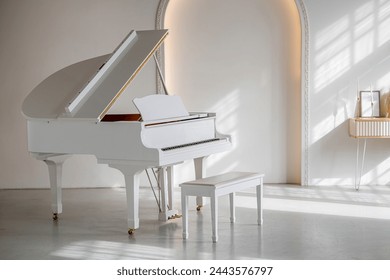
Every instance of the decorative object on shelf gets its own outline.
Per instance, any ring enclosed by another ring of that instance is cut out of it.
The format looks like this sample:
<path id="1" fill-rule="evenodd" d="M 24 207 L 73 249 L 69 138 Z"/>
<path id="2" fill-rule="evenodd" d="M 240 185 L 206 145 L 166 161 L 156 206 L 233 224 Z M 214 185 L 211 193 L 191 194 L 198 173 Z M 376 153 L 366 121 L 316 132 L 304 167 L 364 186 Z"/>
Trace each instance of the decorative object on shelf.
<path id="1" fill-rule="evenodd" d="M 390 118 L 390 89 L 388 88 L 386 88 L 381 90 L 381 103 L 380 101 L 381 108 L 381 116 L 383 116 L 386 118 Z"/>
<path id="2" fill-rule="evenodd" d="M 360 117 L 366 117 L 371 118 L 376 117 L 380 117 L 380 91 L 378 90 L 369 90 L 367 91 L 360 91 Z"/>

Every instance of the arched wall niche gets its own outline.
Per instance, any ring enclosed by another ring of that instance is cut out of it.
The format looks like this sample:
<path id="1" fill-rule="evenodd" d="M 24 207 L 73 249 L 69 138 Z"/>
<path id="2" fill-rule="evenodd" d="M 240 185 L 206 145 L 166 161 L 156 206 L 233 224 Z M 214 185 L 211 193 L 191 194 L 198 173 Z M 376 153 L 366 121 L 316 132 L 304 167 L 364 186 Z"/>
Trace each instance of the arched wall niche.
<path id="1" fill-rule="evenodd" d="M 293 182 L 303 185 L 308 185 L 309 177 L 309 108 L 309 96 L 308 92 L 309 86 L 309 32 L 308 19 L 305 5 L 303 0 L 294 0 L 299 14 L 300 21 L 301 43 L 300 56 L 301 60 L 300 71 L 301 71 L 300 76 L 300 127 L 300 182 Z M 168 4 L 173 1 L 167 0 L 160 0 L 156 15 L 156 29 L 164 29 L 165 20 Z M 157 59 L 164 70 L 165 68 L 165 61 L 164 46 L 157 51 Z M 160 79 L 156 76 L 157 84 L 157 92 L 162 94 L 163 88 Z"/>

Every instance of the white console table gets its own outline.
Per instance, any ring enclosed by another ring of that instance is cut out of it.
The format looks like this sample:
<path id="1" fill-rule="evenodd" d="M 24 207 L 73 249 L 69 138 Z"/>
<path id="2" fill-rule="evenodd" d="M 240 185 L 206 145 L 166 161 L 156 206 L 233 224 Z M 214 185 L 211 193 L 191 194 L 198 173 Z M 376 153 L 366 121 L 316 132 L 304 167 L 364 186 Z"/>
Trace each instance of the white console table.
<path id="1" fill-rule="evenodd" d="M 366 150 L 367 139 L 372 138 L 390 138 L 390 118 L 350 118 L 349 121 L 349 135 L 352 137 L 357 138 L 356 162 L 355 177 L 355 189 L 358 190 L 360 186 L 362 171 L 363 169 Z M 360 143 L 360 138 L 364 138 L 363 152 L 359 175 L 358 174 L 359 165 Z"/>

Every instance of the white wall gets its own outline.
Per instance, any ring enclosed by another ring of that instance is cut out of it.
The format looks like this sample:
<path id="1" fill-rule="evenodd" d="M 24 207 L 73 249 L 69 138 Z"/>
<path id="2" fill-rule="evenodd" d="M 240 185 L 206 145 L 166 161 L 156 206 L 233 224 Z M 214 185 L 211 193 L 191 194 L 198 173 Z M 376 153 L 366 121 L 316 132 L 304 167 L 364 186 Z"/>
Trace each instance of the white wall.
<path id="1" fill-rule="evenodd" d="M 48 177 L 45 165 L 31 158 L 27 152 L 26 123 L 20 111 L 23 99 L 38 83 L 55 71 L 74 62 L 112 51 L 115 46 L 130 29 L 153 29 L 158 0 L 114 0 L 110 1 L 98 0 L 1 0 L 0 5 L 0 146 L 0 188 L 48 187 Z M 367 88 L 371 82 L 377 88 L 388 88 L 390 81 L 390 32 L 389 0 L 304 0 L 309 17 L 310 57 L 310 86 L 309 90 L 310 112 L 309 183 L 313 185 L 352 184 L 355 161 L 355 140 L 348 137 L 346 120 L 354 115 L 357 78 L 362 88 Z M 192 109 L 219 110 L 217 106 L 223 96 L 234 96 L 235 90 L 246 91 L 247 97 L 258 98 L 251 90 L 259 86 L 264 79 L 257 79 L 256 73 L 249 73 L 247 80 L 235 68 L 228 68 L 238 62 L 225 64 L 225 56 L 209 57 L 213 64 L 211 69 L 206 68 L 207 72 L 195 72 L 183 87 L 192 89 L 199 88 L 199 94 L 208 100 L 200 102 L 198 95 L 184 95 L 185 103 Z M 108 186 L 123 185 L 123 179 L 119 172 L 97 165 L 93 157 L 78 156 L 65 164 L 64 176 L 65 186 Z M 366 171 L 363 178 L 365 184 L 386 184 L 390 183 L 388 140 L 369 141 Z M 132 90 L 143 95 L 155 92 L 153 64 L 144 69 L 127 95 L 122 98 L 114 111 L 126 111 L 129 107 Z M 213 32 L 222 35 L 219 42 L 232 44 L 229 31 L 237 28 L 234 23 L 225 22 L 229 19 L 240 18 L 246 23 L 240 12 L 245 7 L 237 7 L 237 14 L 226 8 L 215 14 L 221 18 L 220 29 Z M 211 85 L 200 83 L 199 77 L 208 73 L 233 70 L 240 79 L 231 81 L 222 80 L 216 96 L 206 95 Z M 256 142 L 247 142 L 249 138 L 256 139 L 263 130 L 271 134 L 274 127 L 282 134 L 286 123 L 278 127 L 279 118 L 271 124 L 260 124 L 260 118 L 250 121 L 261 128 L 246 138 L 242 135 L 239 144 L 245 148 L 254 146 Z M 273 9 L 267 13 L 248 11 L 248 18 L 260 17 L 261 21 L 254 21 L 258 30 L 267 31 L 262 29 L 261 23 L 268 17 L 278 26 Z M 267 38 L 256 47 L 268 49 L 270 41 L 285 40 L 270 32 L 274 26 L 270 26 Z M 237 149 L 233 152 L 237 157 L 216 164 L 214 172 L 242 156 Z M 244 44 L 233 49 L 226 49 L 222 43 L 221 54 L 230 55 L 238 48 L 251 52 Z M 277 176 L 289 178 L 286 163 L 279 159 L 280 164 L 274 167 L 284 171 Z M 223 99 L 224 107 L 231 109 L 238 104 L 233 100 Z M 266 62 L 278 58 L 279 53 L 274 57 L 263 57 L 260 53 L 255 53 L 257 59 L 262 59 Z M 271 103 L 259 104 L 264 111 L 276 111 Z M 261 0 L 257 3 L 248 0 L 251 6 L 272 2 L 283 3 L 283 1 L 269 1 Z M 234 132 L 227 124 L 219 126 L 224 133 Z M 217 26 L 202 26 L 205 36 Z M 194 51 L 188 51 L 182 61 L 193 61 L 191 55 Z M 196 51 L 201 51 L 206 45 L 194 45 Z M 278 84 L 263 87 L 268 90 L 278 88 Z M 240 30 L 235 32 L 240 39 L 246 40 Z M 283 72 L 273 69 L 271 78 Z M 246 68 L 255 63 L 247 57 Z M 212 14 L 213 10 L 205 10 L 201 13 Z M 264 152 L 275 149 L 271 144 Z M 185 71 L 192 71 L 188 62 Z M 240 114 L 245 114 L 244 109 L 237 109 Z M 255 168 L 246 163 L 245 169 Z M 186 94 L 184 90 L 176 94 Z M 255 169 L 263 169 L 258 164 Z M 202 21 L 194 22 L 199 26 Z M 250 40 L 259 40 L 255 36 Z"/>
<path id="2" fill-rule="evenodd" d="M 48 186 L 49 182 L 45 164 L 30 157 L 27 151 L 26 121 L 21 113 L 21 105 L 24 99 L 35 86 L 52 73 L 70 64 L 113 51 L 116 46 L 131 29 L 153 29 L 158 0 L 141 1 L 137 0 L 25 0 L 16 1 L 10 0 L 1 0 L 0 5 L 0 130 L 0 188 L 23 188 Z M 78 156 L 66 161 L 64 168 L 64 186 L 108 186 L 123 185 L 123 177 L 118 171 L 97 164 L 93 156 Z M 130 89 L 134 94 L 143 95 L 155 93 L 155 68 L 153 64 L 148 64 L 134 82 Z M 127 111 L 131 104 L 131 93 L 126 93 L 113 111 Z"/>
<path id="3" fill-rule="evenodd" d="M 283 182 L 300 183 L 300 177 L 300 39 L 300 23 L 298 11 L 293 1 L 287 0 L 274 1 L 262 0 L 247 0 L 243 1 L 225 0 L 215 0 L 179 1 L 171 0 L 165 15 L 165 28 L 171 30 L 165 44 L 165 58 L 167 85 L 170 92 L 181 96 L 189 110 L 217 112 L 218 127 L 221 132 L 232 135 L 234 146 L 233 150 L 225 153 L 211 156 L 208 160 L 208 174 L 214 174 L 231 170 L 243 170 L 265 172 L 265 182 L 279 183 Z M 183 177 L 188 175 L 184 172 Z"/>
<path id="4" fill-rule="evenodd" d="M 372 83 L 374 89 L 381 89 L 385 94 L 390 86 L 390 1 L 376 0 L 345 0 L 341 1 L 333 0 L 327 1 L 305 0 L 310 26 L 310 113 L 309 184 L 316 185 L 328 185 L 332 184 L 349 185 L 353 184 L 355 169 L 356 141 L 348 136 L 348 118 L 353 117 L 355 113 L 356 103 L 357 82 L 359 79 L 360 89 L 368 89 Z M 363 173 L 362 184 L 389 184 L 390 180 L 389 159 L 390 154 L 389 141 L 385 139 L 368 141 L 366 161 L 366 165 Z"/>

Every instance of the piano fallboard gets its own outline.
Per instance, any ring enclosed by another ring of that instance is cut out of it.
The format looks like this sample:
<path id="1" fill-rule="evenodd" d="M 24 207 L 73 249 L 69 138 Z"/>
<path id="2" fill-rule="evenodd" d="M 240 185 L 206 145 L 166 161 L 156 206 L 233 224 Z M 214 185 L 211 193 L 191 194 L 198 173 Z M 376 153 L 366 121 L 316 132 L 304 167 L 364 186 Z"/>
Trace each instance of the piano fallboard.
<path id="1" fill-rule="evenodd" d="M 142 131 L 142 136 L 143 142 L 146 147 L 161 148 L 180 145 L 214 138 L 216 137 L 215 118 L 214 116 L 210 117 L 202 118 L 171 123 L 167 123 L 167 125 L 162 124 L 150 126 L 150 125 L 144 127 Z"/>

